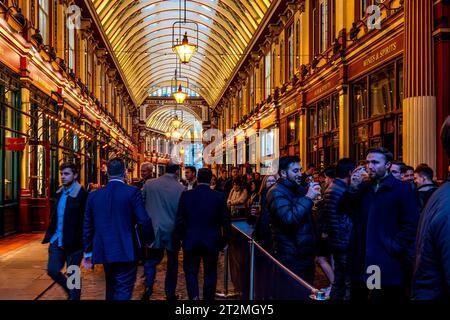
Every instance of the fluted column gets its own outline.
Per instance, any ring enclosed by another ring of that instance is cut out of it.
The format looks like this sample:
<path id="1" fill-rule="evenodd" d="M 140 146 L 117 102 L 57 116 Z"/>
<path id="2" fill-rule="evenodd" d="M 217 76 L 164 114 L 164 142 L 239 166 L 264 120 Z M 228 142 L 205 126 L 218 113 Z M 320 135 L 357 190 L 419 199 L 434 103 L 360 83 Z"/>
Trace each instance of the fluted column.
<path id="1" fill-rule="evenodd" d="M 405 35 L 404 74 L 403 129 L 404 162 L 411 166 L 415 166 L 421 163 L 426 163 L 435 169 L 436 165 L 436 99 L 434 91 L 434 61 L 432 49 L 433 3 L 429 0 L 405 0 Z"/>

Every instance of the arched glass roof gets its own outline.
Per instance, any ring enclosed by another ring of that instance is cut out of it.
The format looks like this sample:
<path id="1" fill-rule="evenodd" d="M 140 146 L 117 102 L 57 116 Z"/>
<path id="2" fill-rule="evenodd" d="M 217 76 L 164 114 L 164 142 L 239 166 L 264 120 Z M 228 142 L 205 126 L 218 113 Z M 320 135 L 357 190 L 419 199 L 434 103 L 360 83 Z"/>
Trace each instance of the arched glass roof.
<path id="1" fill-rule="evenodd" d="M 168 105 L 159 107 L 151 113 L 147 119 L 146 123 L 147 127 L 166 133 L 172 129 L 171 124 L 172 119 L 176 116 L 182 121 L 179 131 L 184 137 L 191 129 L 196 133 L 196 137 L 202 132 L 202 128 L 201 121 L 188 107 L 178 106 L 176 111 L 174 106 L 166 106 Z"/>
<path id="2" fill-rule="evenodd" d="M 92 0 L 104 29 L 138 104 L 142 103 L 146 97 L 158 88 L 169 86 L 174 75 L 177 57 L 172 50 L 172 28 L 174 22 L 180 20 L 180 5 L 184 7 L 184 1 L 174 0 L 120 0 L 114 1 Z M 198 50 L 189 63 L 182 66 L 182 76 L 189 77 L 189 88 L 201 95 L 209 105 L 214 105 L 259 24 L 272 0 L 194 0 L 186 2 L 186 19 L 194 21 L 198 24 Z M 183 32 L 187 31 L 190 42 L 196 42 L 196 25 L 188 24 L 183 27 Z"/>

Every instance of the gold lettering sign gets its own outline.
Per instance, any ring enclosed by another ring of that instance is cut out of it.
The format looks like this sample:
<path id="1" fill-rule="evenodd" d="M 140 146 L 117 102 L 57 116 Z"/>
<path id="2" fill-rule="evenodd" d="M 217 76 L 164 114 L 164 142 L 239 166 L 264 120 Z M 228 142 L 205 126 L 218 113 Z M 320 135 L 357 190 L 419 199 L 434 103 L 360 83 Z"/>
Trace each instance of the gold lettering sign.
<path id="1" fill-rule="evenodd" d="M 320 95 L 324 92 L 330 89 L 332 86 L 331 82 L 327 82 L 326 84 L 322 86 L 315 90 L 314 91 L 314 96 L 316 97 Z"/>
<path id="2" fill-rule="evenodd" d="M 388 55 L 392 53 L 397 50 L 397 42 L 395 42 L 383 48 L 363 61 L 363 66 L 366 67 L 370 65 Z"/>

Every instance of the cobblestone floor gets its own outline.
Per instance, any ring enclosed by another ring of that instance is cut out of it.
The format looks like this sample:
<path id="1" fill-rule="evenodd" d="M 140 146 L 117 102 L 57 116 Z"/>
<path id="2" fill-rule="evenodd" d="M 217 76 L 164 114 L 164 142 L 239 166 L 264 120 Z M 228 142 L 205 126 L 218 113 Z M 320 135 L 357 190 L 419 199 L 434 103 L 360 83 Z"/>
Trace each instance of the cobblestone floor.
<path id="1" fill-rule="evenodd" d="M 101 265 L 98 265 L 91 271 L 82 270 L 82 291 L 81 300 L 105 300 L 105 283 L 103 269 Z M 162 262 L 158 265 L 157 270 L 156 278 L 153 291 L 152 300 L 165 300 L 164 283 L 165 276 L 166 258 L 164 258 Z M 178 295 L 180 300 L 186 300 L 188 299 L 185 282 L 185 278 L 182 266 L 182 254 L 180 251 L 179 260 L 179 264 L 177 288 L 176 294 Z M 139 300 L 144 292 L 144 285 L 143 266 L 139 266 L 137 278 L 133 294 L 133 300 Z M 58 286 L 55 285 L 44 294 L 41 298 L 43 300 L 47 300 L 64 299 L 65 295 L 64 291 Z M 224 282 L 223 279 L 223 256 L 219 260 L 217 290 L 222 291 Z M 201 268 L 199 278 L 200 294 L 202 294 L 202 270 Z M 230 286 L 232 286 L 230 281 Z"/>
<path id="2" fill-rule="evenodd" d="M 0 300 L 32 300 L 38 298 L 41 300 L 62 300 L 66 299 L 66 295 L 62 289 L 57 285 L 52 285 L 53 281 L 48 276 L 46 270 L 48 246 L 40 243 L 42 235 L 38 235 L 33 238 L 28 239 L 28 243 L 13 249 L 0 255 Z M 88 271 L 82 269 L 82 300 L 105 300 L 105 283 L 103 270 L 101 265 L 97 265 L 94 270 Z M 166 262 L 166 257 L 158 267 L 152 300 L 165 300 L 164 286 L 164 282 Z M 177 292 L 179 299 L 184 300 L 188 299 L 186 290 L 184 274 L 182 266 L 182 254 L 180 251 Z M 143 267 L 139 265 L 136 284 L 133 295 L 133 300 L 139 300 L 144 291 Z M 219 257 L 217 290 L 222 292 L 224 288 L 224 277 L 223 254 Z M 317 268 L 315 287 L 320 288 L 328 286 L 328 283 L 321 269 Z M 199 279 L 200 293 L 202 293 L 202 270 L 201 268 Z M 233 285 L 229 280 L 229 290 L 233 292 Z M 0 240 L 0 247 L 3 245 Z"/>

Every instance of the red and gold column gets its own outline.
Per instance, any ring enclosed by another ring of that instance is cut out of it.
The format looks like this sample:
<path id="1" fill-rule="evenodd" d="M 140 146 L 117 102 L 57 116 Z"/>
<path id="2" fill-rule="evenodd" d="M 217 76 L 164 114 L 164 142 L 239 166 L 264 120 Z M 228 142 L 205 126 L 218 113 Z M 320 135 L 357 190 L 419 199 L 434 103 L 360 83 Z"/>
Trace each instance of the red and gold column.
<path id="1" fill-rule="evenodd" d="M 436 130 L 438 138 L 442 124 L 450 113 L 450 76 L 449 78 L 450 65 L 450 3 L 442 1 L 434 0 L 434 20 L 435 22 L 433 35 L 434 39 L 435 74 L 436 92 L 436 108 L 437 126 Z M 442 146 L 439 137 L 437 140 L 437 161 L 436 176 L 441 181 L 447 178 L 449 160 Z"/>
<path id="2" fill-rule="evenodd" d="M 435 169 L 436 165 L 436 103 L 434 77 L 434 65 L 432 32 L 433 26 L 433 2 L 429 0 L 405 0 L 405 41 L 404 70 L 403 133 L 404 162 L 414 167 L 421 163 L 426 163 Z"/>

